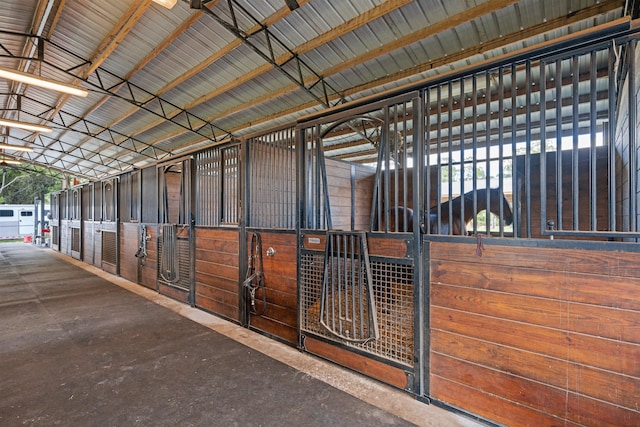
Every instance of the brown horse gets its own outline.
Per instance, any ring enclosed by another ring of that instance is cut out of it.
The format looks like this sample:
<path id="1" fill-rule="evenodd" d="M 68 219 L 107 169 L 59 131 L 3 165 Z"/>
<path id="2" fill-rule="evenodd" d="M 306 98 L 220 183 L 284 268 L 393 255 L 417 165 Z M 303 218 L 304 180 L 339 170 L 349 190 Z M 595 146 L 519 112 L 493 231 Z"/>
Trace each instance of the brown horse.
<path id="1" fill-rule="evenodd" d="M 441 216 L 440 223 L 440 229 L 438 229 L 438 209 L 436 205 L 429 210 L 430 234 L 442 234 L 467 235 L 466 226 L 480 211 L 487 210 L 487 190 L 489 194 L 489 211 L 502 219 L 506 225 L 511 225 L 513 221 L 513 214 L 507 199 L 499 189 L 481 189 L 475 191 L 476 197 L 476 205 L 474 210 L 474 191 L 471 191 L 442 203 L 440 207 Z M 413 232 L 413 210 L 403 206 L 395 206 L 390 209 L 390 231 L 396 231 L 396 218 L 397 220 L 397 231 Z M 449 219 L 449 208 L 451 204 L 452 214 Z M 500 202 L 502 198 L 502 212 L 500 212 Z M 462 211 L 463 200 L 464 198 L 464 213 Z"/>

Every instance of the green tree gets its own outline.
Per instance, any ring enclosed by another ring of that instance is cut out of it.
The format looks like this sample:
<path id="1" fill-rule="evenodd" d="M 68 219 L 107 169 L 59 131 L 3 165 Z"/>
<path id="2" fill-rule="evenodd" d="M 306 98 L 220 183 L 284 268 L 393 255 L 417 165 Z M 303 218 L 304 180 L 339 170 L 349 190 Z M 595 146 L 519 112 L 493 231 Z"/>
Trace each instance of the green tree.
<path id="1" fill-rule="evenodd" d="M 19 168 L 4 166 L 1 171 L 2 177 L 0 184 L 0 202 L 8 204 L 30 204 L 34 202 L 34 198 L 42 195 L 46 195 L 61 188 L 62 182 L 62 178 L 61 174 L 54 173 L 44 168 L 33 166 L 26 168 Z"/>

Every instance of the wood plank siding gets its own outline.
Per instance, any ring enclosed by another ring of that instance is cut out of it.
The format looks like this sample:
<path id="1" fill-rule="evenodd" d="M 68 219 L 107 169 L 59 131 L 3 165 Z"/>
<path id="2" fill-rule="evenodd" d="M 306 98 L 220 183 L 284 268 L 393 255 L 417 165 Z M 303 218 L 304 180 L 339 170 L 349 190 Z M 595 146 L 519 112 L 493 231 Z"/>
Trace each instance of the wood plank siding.
<path id="1" fill-rule="evenodd" d="M 375 174 L 375 168 L 353 164 L 326 158 L 327 180 L 331 208 L 332 228 L 347 230 L 365 230 L 369 228 L 371 204 Z M 351 218 L 352 210 L 354 214 L 353 227 Z"/>
<path id="2" fill-rule="evenodd" d="M 507 425 L 555 425 L 567 421 L 567 425 L 605 425 L 628 426 L 639 425 L 640 373 L 640 255 L 636 253 L 552 248 L 486 245 L 482 257 L 475 256 L 475 244 L 432 242 L 430 246 L 431 303 L 430 394 L 436 399 Z"/>
<path id="3" fill-rule="evenodd" d="M 250 326 L 266 334 L 280 339 L 293 345 L 297 344 L 297 288 L 296 275 L 297 271 L 296 254 L 296 235 L 294 231 L 288 232 L 266 232 L 260 231 L 262 242 L 262 252 L 264 271 L 264 281 L 267 305 L 265 310 L 262 303 L 262 295 L 257 295 L 256 312 L 261 314 L 264 309 L 264 314 L 250 316 Z M 274 256 L 267 256 L 266 252 L 271 246 L 275 251 Z M 250 252 L 252 232 L 249 232 L 247 244 Z"/>
<path id="4" fill-rule="evenodd" d="M 239 311 L 239 235 L 238 229 L 214 229 L 196 228 L 195 291 L 195 305 L 208 311 L 237 322 L 240 320 Z"/>

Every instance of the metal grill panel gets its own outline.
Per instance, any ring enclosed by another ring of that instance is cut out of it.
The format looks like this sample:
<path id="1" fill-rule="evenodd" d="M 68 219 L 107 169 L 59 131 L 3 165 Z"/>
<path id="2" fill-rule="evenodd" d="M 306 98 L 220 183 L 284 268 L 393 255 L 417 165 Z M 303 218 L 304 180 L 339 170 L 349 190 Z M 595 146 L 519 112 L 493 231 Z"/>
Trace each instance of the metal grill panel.
<path id="1" fill-rule="evenodd" d="M 224 147 L 216 147 L 200 152 L 196 156 L 196 184 L 197 188 L 196 213 L 196 225 L 205 226 L 218 226 L 224 224 L 237 224 L 239 219 L 240 181 L 239 173 L 240 161 L 240 147 L 236 145 Z"/>
<path id="2" fill-rule="evenodd" d="M 80 242 L 81 230 L 78 228 L 72 228 L 71 231 L 71 250 L 77 252 L 81 251 L 80 250 Z"/>
<path id="3" fill-rule="evenodd" d="M 338 337 L 348 341 L 363 343 L 378 339 L 378 329 L 369 261 L 369 257 L 365 233 L 330 232 L 327 237 L 326 244 L 320 319 L 321 324 Z"/>
<path id="4" fill-rule="evenodd" d="M 102 261 L 116 266 L 117 260 L 117 240 L 115 232 L 109 232 L 102 230 Z"/>
<path id="5" fill-rule="evenodd" d="M 365 343 L 355 343 L 338 339 L 320 324 L 320 309 L 323 283 L 324 255 L 317 252 L 302 252 L 300 259 L 300 326 L 303 333 L 314 335 L 338 342 L 382 358 L 412 367 L 414 362 L 414 307 L 413 266 L 395 263 L 390 260 L 374 260 L 370 262 L 374 297 L 379 330 L 379 338 Z"/>
<path id="6" fill-rule="evenodd" d="M 220 147 L 216 147 L 196 154 L 197 185 L 196 220 L 196 225 L 207 226 L 216 226 L 220 224 L 220 215 L 219 210 L 220 202 L 219 193 L 221 170 L 220 162 L 221 158 Z"/>
<path id="7" fill-rule="evenodd" d="M 171 250 L 175 253 L 171 256 L 175 257 L 173 264 L 177 267 L 177 273 L 169 277 L 162 269 L 162 262 L 157 262 L 157 267 L 158 281 L 163 284 L 181 289 L 186 291 L 190 291 L 191 273 L 191 268 L 190 242 L 188 237 L 182 237 L 178 236 L 175 240 L 175 244 L 171 244 Z M 162 239 L 159 239 L 158 246 L 158 259 L 162 260 L 165 253 L 165 244 Z"/>
<path id="8" fill-rule="evenodd" d="M 238 207 L 239 203 L 239 152 L 240 154 L 239 146 L 233 146 L 223 149 L 223 159 L 224 163 L 222 189 L 222 194 L 223 198 L 222 203 L 222 223 L 237 224 L 239 221 L 239 211 Z"/>
<path id="9" fill-rule="evenodd" d="M 59 241 L 59 226 L 52 226 L 51 229 L 51 240 L 52 244 L 56 244 L 57 245 Z"/>
<path id="10" fill-rule="evenodd" d="M 296 187 L 295 178 L 296 174 L 295 139 L 295 128 L 288 128 L 249 139 L 249 164 L 248 168 L 249 182 L 249 214 L 248 225 L 256 227 L 282 228 L 291 229 L 295 228 L 295 201 Z"/>

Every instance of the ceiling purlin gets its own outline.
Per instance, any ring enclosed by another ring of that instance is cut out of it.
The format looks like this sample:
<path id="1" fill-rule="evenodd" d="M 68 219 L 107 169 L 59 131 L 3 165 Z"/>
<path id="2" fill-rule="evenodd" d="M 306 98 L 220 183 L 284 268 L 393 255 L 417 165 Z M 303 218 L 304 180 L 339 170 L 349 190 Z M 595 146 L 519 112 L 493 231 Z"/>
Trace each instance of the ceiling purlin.
<path id="1" fill-rule="evenodd" d="M 479 54 L 487 52 L 505 45 L 518 42 L 553 30 L 564 26 L 574 24 L 614 10 L 621 7 L 621 0 L 604 0 L 599 3 L 557 18 L 488 41 L 482 42 L 477 45 L 415 66 L 380 78 L 372 81 L 343 91 L 345 96 L 351 96 L 376 87 L 422 73 L 446 64 L 458 61 Z M 279 91 L 272 92 L 262 97 L 254 98 L 252 105 L 242 105 L 225 111 L 209 119 L 216 120 L 234 114 L 261 103 L 267 102 L 296 90 L 296 86 L 291 85 Z M 251 124 L 243 124 L 229 130 L 236 133 L 253 125 L 263 124 L 278 118 L 285 117 L 301 110 L 312 108 L 316 103 L 311 102 L 283 111 L 278 114 L 265 117 L 260 120 L 252 120 Z M 358 64 L 364 62 L 369 59 L 361 58 Z M 326 69 L 323 74 L 328 75 Z M 335 73 L 343 70 L 334 70 Z M 351 66 L 357 65 L 354 62 Z"/>

